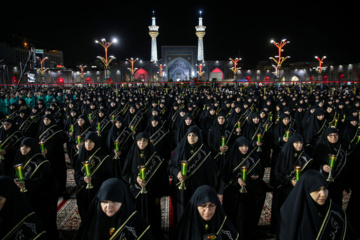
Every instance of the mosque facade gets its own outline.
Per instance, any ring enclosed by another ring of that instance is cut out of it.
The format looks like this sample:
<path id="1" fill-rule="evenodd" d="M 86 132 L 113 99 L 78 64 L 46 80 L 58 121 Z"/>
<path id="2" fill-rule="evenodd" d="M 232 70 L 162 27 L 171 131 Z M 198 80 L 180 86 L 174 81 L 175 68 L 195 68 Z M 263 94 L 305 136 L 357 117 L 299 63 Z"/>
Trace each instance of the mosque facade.
<path id="1" fill-rule="evenodd" d="M 161 46 L 161 58 L 159 59 L 158 54 L 157 37 L 159 34 L 159 26 L 156 25 L 156 19 L 154 15 L 152 18 L 152 23 L 149 27 L 149 33 L 151 40 L 151 61 L 135 60 L 133 64 L 128 61 L 123 61 L 112 64 L 110 68 L 105 72 L 103 66 L 99 65 L 97 69 L 92 69 L 90 65 L 85 69 L 81 70 L 77 69 L 67 69 L 62 65 L 63 59 L 63 53 L 60 51 L 45 52 L 44 56 L 49 57 L 53 67 L 42 73 L 35 71 L 31 80 L 25 75 L 21 83 L 25 83 L 30 80 L 33 83 L 95 83 L 114 82 L 121 83 L 136 82 L 153 83 L 186 81 L 187 82 L 211 82 L 215 81 L 220 82 L 273 82 L 277 81 L 290 82 L 298 82 L 323 81 L 356 82 L 360 81 L 360 63 L 340 66 L 332 66 L 328 60 L 321 73 L 312 66 L 317 66 L 317 62 L 292 63 L 281 67 L 280 72 L 281 77 L 276 79 L 269 61 L 264 61 L 259 63 L 255 70 L 244 70 L 240 61 L 238 66 L 234 70 L 234 63 L 231 59 L 223 61 L 213 61 L 205 60 L 205 53 L 204 38 L 206 34 L 206 26 L 203 25 L 203 20 L 200 13 L 198 24 L 195 28 L 198 39 L 197 45 L 191 46 Z M 7 84 L 16 82 L 20 75 L 20 70 L 17 66 L 4 68 L 0 69 L 0 84 Z M 23 56 L 22 60 L 28 51 L 28 50 L 15 49 L 13 54 L 9 53 L 8 56 Z M 12 52 L 8 48 L 6 52 Z M 15 63 L 21 60 L 14 60 Z"/>

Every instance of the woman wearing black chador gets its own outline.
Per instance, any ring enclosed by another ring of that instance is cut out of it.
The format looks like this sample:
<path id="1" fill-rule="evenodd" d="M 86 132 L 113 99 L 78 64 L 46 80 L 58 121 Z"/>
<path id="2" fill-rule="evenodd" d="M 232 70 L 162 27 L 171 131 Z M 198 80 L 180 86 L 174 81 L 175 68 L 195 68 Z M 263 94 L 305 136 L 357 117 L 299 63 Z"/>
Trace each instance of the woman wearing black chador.
<path id="1" fill-rule="evenodd" d="M 314 148 L 313 155 L 314 162 L 313 163 L 313 168 L 316 170 L 321 172 L 329 182 L 329 190 L 333 200 L 339 205 L 342 206 L 342 199 L 343 191 L 348 188 L 347 175 L 349 172 L 349 166 L 348 162 L 347 149 L 341 143 L 339 139 L 339 134 L 336 128 L 331 127 L 325 130 L 325 131 Z M 333 166 L 331 166 L 331 158 L 330 160 L 332 154 L 333 158 Z"/>
<path id="2" fill-rule="evenodd" d="M 155 151 L 155 149 L 150 142 L 150 138 L 148 134 L 144 132 L 140 132 L 136 136 L 135 140 L 127 154 L 124 166 L 122 176 L 129 186 L 132 194 L 135 198 L 135 206 L 138 212 L 142 215 L 145 220 L 151 224 L 153 233 L 156 239 L 162 239 L 161 232 L 161 221 L 160 198 L 163 196 L 167 195 L 168 184 L 167 163 L 159 153 Z"/>
<path id="3" fill-rule="evenodd" d="M 260 159 L 256 154 L 256 148 L 252 148 L 248 139 L 244 137 L 239 137 L 235 141 L 226 158 L 226 161 L 222 170 L 221 175 L 226 185 L 224 191 L 223 204 L 225 212 L 240 234 L 238 239 L 253 239 L 261 213 L 265 198 L 265 191 L 264 184 L 262 180 L 264 172 L 264 168 L 261 166 Z"/>
<path id="4" fill-rule="evenodd" d="M 211 152 L 202 141 L 202 136 L 200 128 L 196 126 L 192 126 L 188 130 L 184 137 L 174 150 L 173 154 L 168 166 L 168 171 L 172 178 L 171 189 L 171 196 L 174 208 L 174 218 L 175 224 L 181 216 L 190 198 L 196 189 L 198 187 L 205 184 L 215 187 L 216 181 L 216 174 L 211 155 Z M 181 168 L 185 164 L 184 160 L 186 160 L 188 165 L 185 177 Z M 180 187 L 184 185 L 186 189 Z"/>
<path id="5" fill-rule="evenodd" d="M 203 185 L 198 187 L 192 196 L 181 218 L 179 223 L 176 227 L 171 239 L 174 240 L 182 240 L 215 239 L 210 236 L 216 236 L 216 239 L 229 240 L 233 240 L 238 239 L 239 234 L 234 226 L 226 215 L 224 211 L 214 188 L 207 185 Z"/>
<path id="6" fill-rule="evenodd" d="M 151 228 L 149 225 L 136 210 L 133 203 L 133 199 L 126 184 L 121 179 L 111 178 L 103 182 L 100 188 L 91 204 L 84 220 L 83 220 L 75 238 L 77 240 L 120 240 L 141 239 L 148 240 L 155 239 L 151 233 Z"/>
<path id="7" fill-rule="evenodd" d="M 301 173 L 302 173 L 311 168 L 312 161 L 313 159 L 305 152 L 304 147 L 304 140 L 300 134 L 295 134 L 290 137 L 287 142 L 282 149 L 277 158 L 274 173 L 276 184 L 275 182 L 276 189 L 275 187 L 273 194 L 271 219 L 272 233 L 278 231 L 278 222 L 280 211 L 281 206 L 293 188 L 296 184 L 296 172 L 295 167 L 299 167 Z"/>
<path id="8" fill-rule="evenodd" d="M 280 218 L 281 222 L 280 227 L 280 231 L 278 237 L 279 240 L 308 240 L 313 239 L 326 240 L 330 239 L 339 240 L 355 240 L 356 238 L 353 233 L 352 228 L 347 220 L 347 217 L 340 205 L 336 204 L 331 197 L 331 191 L 328 190 L 328 184 L 324 176 L 317 171 L 310 169 L 300 176 L 300 178 L 281 208 L 281 214 Z"/>
<path id="9" fill-rule="evenodd" d="M 77 191 L 76 196 L 79 213 L 83 221 L 90 204 L 101 185 L 105 180 L 111 177 L 111 170 L 110 168 L 111 160 L 109 155 L 101 149 L 101 146 L 99 142 L 99 138 L 96 132 L 90 132 L 86 134 L 84 143 L 80 149 L 76 163 L 75 170 L 75 174 L 74 174 L 77 187 Z M 90 175 L 87 174 L 84 165 L 88 160 L 89 164 Z"/>

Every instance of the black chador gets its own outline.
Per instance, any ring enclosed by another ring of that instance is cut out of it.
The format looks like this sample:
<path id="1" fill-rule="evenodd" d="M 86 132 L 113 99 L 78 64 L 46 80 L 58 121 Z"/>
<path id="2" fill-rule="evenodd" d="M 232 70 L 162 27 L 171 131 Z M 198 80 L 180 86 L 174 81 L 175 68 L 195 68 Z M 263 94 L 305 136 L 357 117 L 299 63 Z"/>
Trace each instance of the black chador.
<path id="1" fill-rule="evenodd" d="M 309 118 L 306 125 L 303 128 L 303 130 L 302 135 L 303 135 L 306 146 L 309 150 L 308 149 L 309 154 L 313 149 L 314 146 L 320 138 L 325 130 L 329 127 L 329 123 L 328 122 L 325 118 L 325 114 L 324 110 L 320 108 L 316 108 L 314 112 Z"/>
<path id="2" fill-rule="evenodd" d="M 31 137 L 35 138 L 36 136 L 38 126 L 42 116 L 42 114 L 38 114 L 34 113 L 34 111 L 36 112 L 38 108 L 37 107 L 33 107 L 32 111 L 27 118 L 22 121 L 18 126 L 20 131 L 27 137 Z"/>
<path id="3" fill-rule="evenodd" d="M 357 173 L 360 168 L 360 163 L 358 159 L 360 155 L 360 140 L 359 142 L 360 129 L 358 126 L 358 117 L 351 116 L 346 119 L 347 123 L 346 123 L 342 132 L 341 131 L 342 139 L 342 145 L 347 149 L 348 155 L 348 167 L 349 171 L 347 175 L 347 181 L 348 185 L 351 190 L 351 197 L 348 204 L 346 211 L 349 221 L 353 226 L 357 223 L 358 219 L 358 214 L 360 211 L 359 200 L 360 202 L 360 187 L 358 183 L 358 175 Z M 360 229 L 353 229 L 357 232 L 358 238 L 360 235 Z"/>
<path id="4" fill-rule="evenodd" d="M 191 113 L 186 113 L 179 123 L 179 125 L 176 130 L 174 137 L 175 145 L 177 145 L 179 144 L 186 133 L 191 126 L 195 126 L 196 125 L 193 117 Z"/>
<path id="5" fill-rule="evenodd" d="M 24 239 L 33 239 L 46 240 L 46 232 L 39 218 L 33 209 L 24 195 L 20 192 L 18 188 L 15 184 L 13 179 L 7 176 L 0 176 L 0 196 L 6 199 L 6 201 L 0 213 L 0 239 L 4 240 L 17 239 L 17 238 Z"/>
<path id="6" fill-rule="evenodd" d="M 41 153 L 39 143 L 34 138 L 26 137 L 20 143 L 21 148 L 17 153 L 14 164 L 22 164 L 24 176 L 24 184 L 27 191 L 24 193 L 33 208 L 39 217 L 43 225 L 47 232 L 48 239 L 56 239 L 57 233 L 57 227 L 56 223 L 57 219 L 57 185 L 54 174 L 51 169 L 50 161 L 45 158 Z M 12 177 L 17 178 L 18 177 L 13 167 Z M 29 148 L 29 151 L 24 150 Z"/>
<path id="7" fill-rule="evenodd" d="M 143 115 L 140 110 L 137 109 L 135 105 L 136 104 L 131 104 L 127 113 L 126 114 L 124 119 L 127 127 L 131 129 L 136 132 L 140 132 L 143 128 L 143 124 L 144 120 Z"/>
<path id="8" fill-rule="evenodd" d="M 0 130 L 0 141 L 1 148 L 0 155 L 0 175 L 9 175 L 12 167 L 13 166 L 13 162 L 20 143 L 24 137 L 23 132 L 19 131 L 17 125 L 16 125 L 14 120 L 10 119 L 5 119 L 3 126 Z"/>
<path id="9" fill-rule="evenodd" d="M 167 161 L 169 161 L 171 156 L 171 139 L 170 134 L 168 129 L 163 123 L 159 116 L 152 116 L 148 125 L 145 129 L 145 131 L 150 137 L 150 141 L 152 145 L 159 154 Z"/>
<path id="10" fill-rule="evenodd" d="M 332 127 L 325 130 L 323 134 L 314 148 L 313 155 L 314 162 L 313 163 L 313 168 L 318 171 L 322 172 L 328 180 L 330 172 L 334 182 L 329 182 L 329 190 L 333 200 L 339 205 L 343 204 L 342 203 L 342 196 L 344 189 L 348 188 L 347 180 L 347 176 L 349 169 L 348 161 L 347 156 L 347 149 L 341 143 L 339 139 L 339 131 L 335 128 Z M 332 154 L 335 156 L 333 169 L 329 170 L 330 164 L 330 154 Z"/>
<path id="11" fill-rule="evenodd" d="M 77 191 L 76 196 L 79 212 L 81 219 L 84 219 L 86 213 L 93 198 L 103 182 L 107 179 L 111 177 L 110 160 L 111 160 L 109 155 L 101 149 L 98 136 L 96 132 L 88 132 L 84 139 L 85 141 L 80 150 L 76 161 L 75 174 L 74 174 L 77 187 Z M 87 160 L 89 162 L 90 176 L 87 176 L 86 171 L 84 164 Z M 89 183 L 94 187 L 89 188 Z M 86 181 L 90 182 L 88 183 Z"/>
<path id="12" fill-rule="evenodd" d="M 310 169 L 302 175 L 294 188 L 291 192 L 281 208 L 281 214 L 280 218 L 281 222 L 280 227 L 280 232 L 277 239 L 283 240 L 287 239 L 300 240 L 316 239 L 323 240 L 332 239 L 336 240 L 345 239 L 347 240 L 356 239 L 353 235 L 352 228 L 348 222 L 345 214 L 340 205 L 336 204 L 331 198 L 331 192 L 328 196 L 324 204 L 320 205 L 312 198 L 310 194 L 322 187 L 328 188 L 328 184 L 324 176 L 317 171 Z"/>
<path id="13" fill-rule="evenodd" d="M 227 123 L 226 116 L 225 112 L 220 112 L 216 117 L 210 130 L 208 134 L 207 139 L 208 146 L 211 150 L 214 161 L 214 165 L 216 168 L 217 175 L 217 180 L 218 186 L 216 186 L 217 191 L 222 193 L 224 185 L 220 178 L 220 170 L 222 169 L 223 163 L 230 147 L 232 144 L 236 135 L 235 128 L 233 128 Z"/>
<path id="14" fill-rule="evenodd" d="M 74 131 L 69 133 L 70 134 L 69 147 L 70 152 L 69 153 L 70 158 L 72 162 L 74 169 L 76 165 L 77 155 L 87 133 L 92 131 L 96 131 L 91 125 L 88 118 L 84 115 L 80 115 L 77 120 L 77 123 L 73 125 Z"/>
<path id="15" fill-rule="evenodd" d="M 122 171 L 126 156 L 127 152 L 131 145 L 133 140 L 132 137 L 133 135 L 130 129 L 125 125 L 124 118 L 120 115 L 115 118 L 115 119 L 111 127 L 107 136 L 106 143 L 106 149 L 110 155 L 112 160 L 112 177 L 122 178 Z"/>
<path id="16" fill-rule="evenodd" d="M 133 199 L 126 184 L 121 179 L 111 178 L 104 182 L 93 200 L 85 218 L 83 220 L 75 238 L 77 240 L 86 240 L 90 239 L 97 240 L 117 240 L 140 239 L 149 240 L 154 239 L 151 233 L 151 227 L 141 216 L 136 210 L 133 203 Z M 102 204 L 108 204 L 109 202 L 114 203 L 121 204 L 120 208 L 114 213 L 109 213 L 113 215 L 106 214 L 102 209 Z"/>
<path id="17" fill-rule="evenodd" d="M 154 147 L 151 145 L 149 136 L 146 132 L 137 133 L 135 140 L 127 154 L 123 171 L 123 177 L 130 187 L 131 192 L 135 198 L 135 206 L 137 210 L 144 218 L 147 221 L 151 224 L 154 235 L 157 239 L 161 237 L 161 221 L 160 198 L 166 195 L 169 184 L 167 170 L 167 163 L 159 153 L 155 151 Z"/>
<path id="18" fill-rule="evenodd" d="M 203 142 L 201 136 L 202 136 L 200 128 L 196 126 L 192 126 L 188 130 L 184 137 L 174 150 L 168 167 L 168 171 L 172 178 L 171 189 L 171 196 L 174 208 L 174 218 L 176 223 L 179 217 L 180 218 L 190 198 L 196 189 L 198 187 L 205 184 L 215 187 L 216 183 L 216 174 L 211 155 L 211 151 L 206 146 Z M 186 160 L 188 164 L 186 175 L 184 178 L 181 172 L 182 160 Z M 181 184 L 180 179 L 185 183 L 186 190 L 178 189 Z"/>
<path id="19" fill-rule="evenodd" d="M 239 137 L 235 141 L 226 158 L 226 161 L 222 170 L 221 175 L 226 185 L 224 191 L 223 204 L 225 212 L 240 234 L 240 239 L 250 239 L 251 235 L 255 233 L 256 229 L 261 213 L 265 198 L 265 194 L 264 185 L 262 180 L 264 173 L 264 168 L 261 166 L 260 159 L 255 152 L 256 148 L 251 148 L 248 140 L 244 137 Z M 246 193 L 242 192 L 246 188 Z M 243 171 L 245 167 L 247 171 Z"/>
<path id="20" fill-rule="evenodd" d="M 271 221 L 272 231 L 275 233 L 278 229 L 278 222 L 280 211 L 281 206 L 293 188 L 296 183 L 296 175 L 295 166 L 300 168 L 299 174 L 300 174 L 311 168 L 312 159 L 304 150 L 304 141 L 301 135 L 295 134 L 290 137 L 287 142 L 282 149 L 277 158 L 275 168 L 274 174 L 275 180 L 275 186 L 273 194 L 272 207 Z M 298 145 L 302 145 L 301 149 Z"/>
<path id="21" fill-rule="evenodd" d="M 58 187 L 58 191 L 59 195 L 63 194 L 66 189 L 66 179 L 67 175 L 66 168 L 66 161 L 65 157 L 64 144 L 68 142 L 65 134 L 63 130 L 59 128 L 54 119 L 52 115 L 45 115 L 42 122 L 40 124 L 36 140 L 43 144 L 44 148 L 44 154 L 46 158 L 50 161 L 52 170 L 57 181 Z"/>
<path id="22" fill-rule="evenodd" d="M 181 218 L 172 235 L 171 240 L 181 240 L 185 239 L 190 240 L 207 239 L 211 239 L 210 236 L 216 236 L 216 239 L 229 240 L 233 240 L 238 239 L 239 234 L 234 226 L 226 215 L 220 202 L 216 190 L 212 187 L 207 185 L 203 185 L 197 188 L 186 207 L 184 213 Z M 211 208 L 215 208 L 215 212 L 211 219 L 206 218 L 204 219 L 200 213 L 199 206 L 202 210 L 204 206 Z"/>

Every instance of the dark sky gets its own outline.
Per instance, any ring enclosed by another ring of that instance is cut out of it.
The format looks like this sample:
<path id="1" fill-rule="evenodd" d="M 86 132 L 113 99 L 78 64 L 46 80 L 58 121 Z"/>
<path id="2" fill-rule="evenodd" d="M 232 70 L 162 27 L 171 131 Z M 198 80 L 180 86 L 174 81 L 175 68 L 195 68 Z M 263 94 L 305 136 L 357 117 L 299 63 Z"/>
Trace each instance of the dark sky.
<path id="1" fill-rule="evenodd" d="M 241 57 L 245 68 L 254 68 L 258 61 L 265 60 L 278 54 L 276 47 L 270 43 L 271 38 L 277 41 L 285 38 L 291 42 L 285 46 L 283 54 L 291 56 L 288 61 L 314 61 L 314 56 L 327 56 L 327 60 L 337 64 L 360 63 L 360 50 L 358 43 L 359 21 L 356 14 L 352 15 L 344 8 L 351 9 L 349 5 L 342 7 L 328 3 L 315 5 L 314 1 L 297 3 L 289 1 L 284 3 L 269 1 L 265 3 L 258 1 L 138 1 L 74 1 L 49 1 L 44 4 L 26 1 L 8 1 L 2 9 L 7 9 L 12 12 L 11 17 L 1 16 L 2 27 L 0 41 L 15 43 L 11 36 L 16 35 L 18 39 L 25 38 L 32 42 L 36 48 L 55 49 L 64 51 L 64 65 L 71 67 L 78 64 L 85 64 L 95 61 L 98 55 L 104 56 L 104 49 L 99 45 L 94 43 L 95 39 L 105 38 L 110 41 L 114 36 L 120 41 L 109 48 L 109 54 L 115 56 L 117 61 L 121 61 L 131 57 L 137 57 L 144 60 L 150 60 L 151 41 L 148 28 L 151 23 L 152 11 L 155 11 L 156 22 L 159 27 L 158 46 L 158 55 L 161 59 L 161 46 L 180 45 L 197 46 L 197 39 L 195 32 L 195 27 L 198 23 L 199 11 L 202 10 L 203 23 L 206 27 L 206 34 L 204 40 L 205 60 L 226 60 L 230 58 Z"/>

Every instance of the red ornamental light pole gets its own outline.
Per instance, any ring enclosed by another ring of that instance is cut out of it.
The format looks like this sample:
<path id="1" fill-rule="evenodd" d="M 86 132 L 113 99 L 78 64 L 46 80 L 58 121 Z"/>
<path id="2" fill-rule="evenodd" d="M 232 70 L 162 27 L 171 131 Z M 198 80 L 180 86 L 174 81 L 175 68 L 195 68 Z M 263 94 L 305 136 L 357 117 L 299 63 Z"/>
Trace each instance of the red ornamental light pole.
<path id="1" fill-rule="evenodd" d="M 315 59 L 317 59 L 319 63 L 318 71 L 320 78 L 320 86 L 322 90 L 323 86 L 323 80 L 320 75 L 321 75 L 323 69 L 322 67 L 323 61 L 326 57 L 327 56 L 323 56 L 321 59 L 317 56 L 315 56 Z"/>
<path id="2" fill-rule="evenodd" d="M 80 75 L 82 80 L 83 78 L 85 74 L 84 75 L 84 70 L 87 66 L 86 65 L 82 66 L 84 65 L 79 65 L 78 68 L 80 68 L 81 74 Z"/>
<path id="3" fill-rule="evenodd" d="M 229 60 L 230 60 L 234 63 L 234 67 L 230 68 L 234 73 L 234 78 L 236 78 L 236 74 L 238 69 L 237 67 L 237 63 L 241 60 L 241 58 L 237 58 L 233 59 L 229 58 Z"/>
<path id="4" fill-rule="evenodd" d="M 285 57 L 282 57 L 281 54 L 284 50 L 284 46 L 288 43 L 290 43 L 290 41 L 285 40 L 287 39 L 282 39 L 280 43 L 276 42 L 273 40 L 271 40 L 271 44 L 272 42 L 278 49 L 278 56 L 275 56 L 275 58 L 271 57 L 270 59 L 273 59 L 276 63 L 277 65 L 275 73 L 276 77 L 279 78 L 278 71 L 282 64 L 289 56 Z"/>
<path id="5" fill-rule="evenodd" d="M 96 58 L 98 58 L 103 62 L 105 70 L 105 81 L 107 78 L 107 70 L 109 67 L 109 65 L 114 58 L 115 60 L 115 57 L 114 56 L 110 56 L 109 60 L 108 57 L 108 49 L 112 44 L 117 42 L 117 39 L 114 38 L 111 42 L 107 42 L 105 38 L 104 38 L 100 40 L 102 41 L 95 40 L 95 43 L 98 43 L 104 48 L 105 52 L 105 56 L 104 58 L 99 56 Z"/>
<path id="6" fill-rule="evenodd" d="M 204 71 L 203 73 L 202 68 L 206 65 L 204 64 L 198 64 L 196 65 L 199 69 L 198 73 L 200 78 L 202 78 Z"/>

